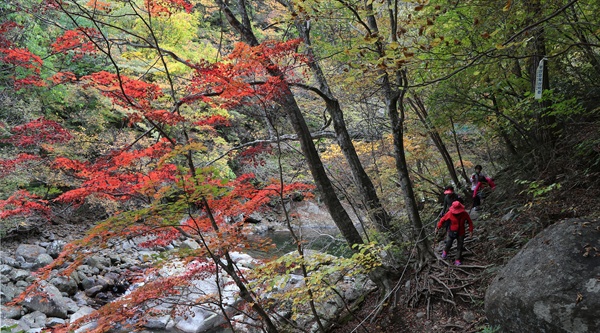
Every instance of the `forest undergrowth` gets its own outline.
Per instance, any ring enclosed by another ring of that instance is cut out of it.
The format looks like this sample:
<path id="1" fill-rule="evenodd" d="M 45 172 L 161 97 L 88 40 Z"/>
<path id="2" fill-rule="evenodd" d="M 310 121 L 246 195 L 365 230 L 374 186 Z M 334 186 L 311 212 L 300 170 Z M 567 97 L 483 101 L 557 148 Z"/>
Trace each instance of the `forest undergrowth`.
<path id="1" fill-rule="evenodd" d="M 487 321 L 484 309 L 484 301 L 486 289 L 496 274 L 525 244 L 546 227 L 567 218 L 600 218 L 600 173 L 588 171 L 581 174 L 567 164 L 574 161 L 565 153 L 563 161 L 556 160 L 553 170 L 537 179 L 535 184 L 543 184 L 542 188 L 552 188 L 552 184 L 560 180 L 561 186 L 550 191 L 535 191 L 541 186 L 530 186 L 525 190 L 518 190 L 517 181 L 523 170 L 515 172 L 504 170 L 496 179 L 499 186 L 485 201 L 483 211 L 470 211 L 475 227 L 473 238 L 466 237 L 463 265 L 457 266 L 452 265 L 456 247 L 456 243 L 444 261 L 440 256 L 444 244 L 444 240 L 434 241 L 435 260 L 419 272 L 411 271 L 404 273 L 396 285 L 396 293 L 382 309 L 377 292 L 367 296 L 362 306 L 344 322 L 336 326 L 332 332 L 337 333 L 366 332 L 426 332 L 430 333 L 445 332 L 496 332 L 497 328 L 491 327 Z"/>

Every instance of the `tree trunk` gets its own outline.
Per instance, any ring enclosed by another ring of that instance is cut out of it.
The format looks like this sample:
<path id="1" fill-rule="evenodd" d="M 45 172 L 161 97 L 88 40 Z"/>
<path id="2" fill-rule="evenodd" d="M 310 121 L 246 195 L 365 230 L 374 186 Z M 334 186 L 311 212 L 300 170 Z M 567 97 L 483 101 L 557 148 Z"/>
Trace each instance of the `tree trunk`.
<path id="1" fill-rule="evenodd" d="M 403 195 L 406 211 L 409 219 L 412 225 L 413 239 L 415 241 L 417 250 L 417 260 L 418 266 L 422 266 L 431 259 L 435 257 L 425 230 L 420 217 L 410 177 L 405 155 L 403 135 L 404 129 L 404 113 L 403 94 L 395 94 L 392 89 L 387 77 L 384 77 L 384 90 L 386 93 L 387 109 L 392 128 L 396 166 Z"/>
<path id="2" fill-rule="evenodd" d="M 407 90 L 407 86 L 406 71 L 401 68 L 395 71 L 395 83 L 393 86 L 390 76 L 386 70 L 380 68 L 381 85 L 386 103 L 386 109 L 391 124 L 394 146 L 395 160 L 406 211 L 413 230 L 413 239 L 416 245 L 418 259 L 418 266 L 424 265 L 426 262 L 435 257 L 433 253 L 428 239 L 419 215 L 415 196 L 410 178 L 404 150 L 403 130 L 404 122 L 404 107 L 403 100 Z M 370 35 L 375 37 L 379 35 L 379 30 L 377 24 L 377 20 L 373 14 L 374 10 L 371 1 L 365 1 L 365 5 L 368 15 L 366 20 Z M 389 23 L 391 27 L 396 27 L 395 7 L 388 3 Z M 386 56 L 382 38 L 375 43 L 376 51 L 381 59 Z M 392 30 L 389 37 L 391 41 L 397 41 L 397 31 Z"/>
<path id="3" fill-rule="evenodd" d="M 463 187 L 462 183 L 459 181 L 457 172 L 456 171 L 453 160 L 436 128 L 427 121 L 428 115 L 427 109 L 422 101 L 418 96 L 413 99 L 406 99 L 412 107 L 421 122 L 426 128 L 431 139 L 438 150 L 443 159 L 453 183 L 460 189 Z"/>
<path id="4" fill-rule="evenodd" d="M 286 85 L 283 89 L 281 96 L 274 101 L 279 104 L 286 113 L 291 124 L 298 137 L 302 151 L 306 159 L 315 183 L 332 218 L 338 229 L 353 251 L 359 250 L 353 245 L 359 245 L 364 244 L 362 239 L 358 231 L 355 227 L 350 217 L 339 200 L 332 184 L 326 173 L 315 146 L 310 132 L 299 107 L 290 89 Z M 217 0 L 227 19 L 231 25 L 241 36 L 242 40 L 252 46 L 258 45 L 258 41 L 252 31 L 250 27 L 244 27 L 242 23 L 235 17 L 227 5 L 222 0 Z M 369 274 L 372 280 L 383 290 L 388 290 L 391 284 L 390 281 L 391 275 L 389 271 L 379 266 Z M 271 63 L 265 64 L 269 74 L 275 77 L 282 77 L 283 75 L 277 66 Z"/>
<path id="5" fill-rule="evenodd" d="M 338 144 L 344 155 L 349 166 L 357 186 L 358 190 L 367 206 L 369 216 L 374 223 L 377 230 L 385 234 L 389 234 L 392 230 L 390 222 L 390 217 L 382 205 L 375 188 L 370 178 L 364 169 L 357 154 L 351 138 L 348 132 L 341 107 L 338 101 L 334 96 L 313 51 L 307 22 L 297 19 L 295 22 L 296 27 L 304 41 L 307 47 L 306 53 L 310 59 L 309 65 L 320 87 L 318 93 L 325 100 L 327 109 L 331 116 Z M 287 5 L 290 11 L 294 10 L 291 5 Z"/>
<path id="6" fill-rule="evenodd" d="M 556 121 L 555 117 L 547 115 L 547 111 L 550 106 L 550 101 L 542 101 L 537 103 L 539 111 L 535 112 L 535 116 L 537 121 L 536 136 L 538 144 L 547 147 L 554 144 L 557 138 L 556 133 L 553 129 Z M 536 83 L 537 77 L 536 73 L 539 65 L 546 55 L 545 35 L 543 27 L 534 33 L 534 47 L 533 54 L 530 60 L 529 68 L 531 91 L 535 92 Z M 528 6 L 528 13 L 534 20 L 542 11 L 540 0 L 532 0 Z M 545 91 L 549 89 L 548 64 L 545 62 L 543 70 L 542 90 Z"/>

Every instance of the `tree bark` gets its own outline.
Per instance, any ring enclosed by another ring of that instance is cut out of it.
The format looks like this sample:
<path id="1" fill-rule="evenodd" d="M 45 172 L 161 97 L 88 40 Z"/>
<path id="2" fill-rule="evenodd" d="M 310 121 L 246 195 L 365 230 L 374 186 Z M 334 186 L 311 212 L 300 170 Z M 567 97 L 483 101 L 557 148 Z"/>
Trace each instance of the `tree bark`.
<path id="1" fill-rule="evenodd" d="M 293 94 L 288 86 L 283 88 L 283 93 L 275 100 L 282 108 L 286 113 L 291 124 L 298 137 L 302 150 L 316 185 L 331 216 L 339 231 L 353 251 L 358 251 L 355 245 L 365 244 L 347 212 L 339 200 L 332 184 L 321 161 L 307 125 Z M 252 46 L 258 45 L 258 41 L 252 31 L 250 27 L 243 27 L 243 25 L 234 15 L 226 4 L 221 0 L 217 0 L 226 17 L 231 25 L 241 36 L 242 40 Z M 370 278 L 383 290 L 388 290 L 391 286 L 391 272 L 385 268 L 379 266 L 369 273 Z M 283 74 L 278 67 L 271 63 L 265 64 L 269 74 L 275 77 L 283 77 Z"/>
<path id="2" fill-rule="evenodd" d="M 381 85 L 386 103 L 386 109 L 391 124 L 394 146 L 395 162 L 407 214 L 412 226 L 413 238 L 417 251 L 417 265 L 422 266 L 431 259 L 435 257 L 433 253 L 419 214 L 415 196 L 410 178 L 404 150 L 404 142 L 403 138 L 404 124 L 404 97 L 407 91 L 408 84 L 405 69 L 399 68 L 394 71 L 395 81 L 393 82 L 390 74 L 384 69 L 380 69 Z M 368 14 L 366 20 L 370 35 L 381 39 L 375 43 L 376 51 L 381 59 L 386 56 L 382 38 L 378 37 L 379 31 L 376 18 L 373 14 L 374 10 L 371 1 L 365 1 L 365 7 Z M 395 17 L 395 6 L 388 1 L 389 25 L 393 27 L 397 26 Z M 391 41 L 397 41 L 397 31 L 392 30 L 389 37 Z"/>
<path id="3" fill-rule="evenodd" d="M 553 145 L 557 138 L 556 133 L 553 129 L 556 121 L 555 117 L 545 114 L 550 106 L 550 101 L 542 101 L 538 103 L 539 111 L 535 113 L 537 122 L 536 135 L 537 141 L 539 145 L 547 147 L 548 144 Z M 539 28 L 535 33 L 534 38 L 534 47 L 533 54 L 530 60 L 529 68 L 531 91 L 535 93 L 536 81 L 537 77 L 536 74 L 539 63 L 543 60 L 546 55 L 545 33 L 543 28 Z M 533 22 L 542 10 L 540 0 L 532 0 L 527 7 L 529 16 L 531 15 Z M 549 89 L 548 63 L 545 63 L 543 70 L 542 90 L 545 91 Z"/>
<path id="4" fill-rule="evenodd" d="M 306 53 L 310 60 L 308 64 L 314 75 L 319 85 L 318 94 L 325 100 L 327 110 L 331 115 L 337 141 L 347 161 L 360 194 L 367 206 L 369 216 L 378 231 L 387 234 L 393 232 L 389 215 L 382 205 L 372 181 L 364 169 L 353 144 L 345 123 L 344 115 L 338 100 L 334 96 L 313 51 L 309 31 L 309 23 L 296 18 L 295 25 L 307 47 Z M 287 4 L 289 11 L 295 11 L 291 4 Z"/>
<path id="5" fill-rule="evenodd" d="M 458 180 L 458 175 L 454 166 L 453 160 L 440 135 L 435 126 L 431 125 L 427 118 L 428 118 L 428 113 L 423 101 L 418 97 L 407 100 L 412 107 L 421 122 L 425 127 L 430 137 L 443 159 L 449 174 L 453 182 L 459 189 L 463 187 L 462 183 Z"/>

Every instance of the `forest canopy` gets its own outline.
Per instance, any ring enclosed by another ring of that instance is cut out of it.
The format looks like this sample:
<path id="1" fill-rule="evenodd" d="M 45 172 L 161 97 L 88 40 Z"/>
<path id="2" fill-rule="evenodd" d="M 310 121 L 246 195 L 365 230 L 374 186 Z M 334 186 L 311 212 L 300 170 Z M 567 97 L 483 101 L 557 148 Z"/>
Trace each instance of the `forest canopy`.
<path id="1" fill-rule="evenodd" d="M 183 235 L 197 239 L 204 245 L 197 252 L 177 254 L 183 259 L 202 258 L 230 274 L 241 291 L 249 288 L 233 267 L 229 253 L 268 245 L 248 241 L 242 228 L 254 212 L 267 212 L 299 197 L 324 203 L 348 247 L 367 264 L 369 276 L 382 290 L 390 289 L 396 263 L 406 261 L 407 248 L 415 247 L 418 268 L 434 257 L 426 230 L 438 209 L 444 186 L 451 185 L 470 199 L 469 175 L 478 163 L 493 175 L 513 170 L 515 188 L 533 195 L 553 190 L 569 178 L 590 179 L 600 171 L 600 139 L 597 125 L 600 103 L 600 3 L 593 1 L 510 1 L 468 1 L 164 0 L 102 1 L 54 0 L 11 0 L 0 3 L 0 238 L 51 223 L 60 224 L 85 214 L 96 224 L 87 237 L 71 246 L 52 267 L 80 263 L 87 247 L 103 247 L 110 238 L 147 235 L 147 246 L 164 246 Z M 244 299 L 270 332 L 277 331 L 265 306 L 247 292 Z M 383 249 L 394 254 L 388 262 L 373 258 Z M 364 218 L 362 228 L 355 227 L 348 210 Z"/>

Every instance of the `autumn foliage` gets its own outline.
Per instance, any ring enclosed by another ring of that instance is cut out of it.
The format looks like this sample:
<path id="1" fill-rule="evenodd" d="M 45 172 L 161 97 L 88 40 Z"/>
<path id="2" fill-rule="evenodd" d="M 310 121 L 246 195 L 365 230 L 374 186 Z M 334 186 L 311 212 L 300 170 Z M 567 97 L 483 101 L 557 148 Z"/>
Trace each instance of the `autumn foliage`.
<path id="1" fill-rule="evenodd" d="M 267 105 L 280 96 L 289 83 L 296 80 L 296 67 L 307 60 L 295 51 L 301 41 L 269 42 L 253 47 L 239 43 L 222 62 L 186 62 L 189 72 L 188 83 L 175 93 L 171 89 L 175 87 L 127 75 L 119 71 L 101 70 L 79 76 L 68 70 L 42 75 L 42 58 L 23 48 L 17 48 L 8 40 L 0 36 L 0 62 L 14 67 L 12 79 L 14 90 L 72 85 L 90 92 L 94 91 L 109 99 L 115 109 L 123 110 L 128 126 L 142 125 L 151 129 L 135 140 L 92 157 L 67 150 L 81 135 L 78 128 L 66 128 L 58 117 L 41 117 L 19 124 L 3 125 L 0 143 L 7 147 L 11 157 L 0 160 L 0 175 L 32 179 L 22 172 L 31 165 L 43 166 L 50 175 L 45 186 L 60 188 L 60 192 L 53 198 L 43 198 L 22 188 L 0 202 L 0 218 L 26 218 L 34 216 L 50 221 L 54 211 L 66 206 L 77 207 L 89 201 L 113 202 L 125 210 L 117 210 L 105 221 L 98 223 L 86 237 L 69 245 L 54 263 L 38 272 L 41 280 L 57 268 L 67 275 L 82 263 L 90 248 L 104 248 L 109 240 L 146 237 L 140 246 L 151 248 L 168 245 L 183 235 L 197 239 L 203 246 L 192 253 L 172 254 L 188 265 L 184 276 L 148 281 L 153 269 L 145 271 L 146 284 L 128 296 L 107 305 L 87 318 L 97 320 L 96 332 L 106 331 L 116 324 L 140 316 L 137 307 L 167 296 L 177 295 L 190 281 L 214 272 L 231 251 L 244 251 L 252 247 L 265 249 L 270 242 L 248 241 L 243 222 L 250 215 L 296 193 L 309 197 L 314 186 L 302 182 L 286 184 L 274 180 L 269 183 L 258 182 L 253 174 L 237 175 L 199 163 L 197 158 L 210 151 L 212 143 L 223 129 L 231 126 L 231 118 L 216 112 L 193 113 L 189 110 L 201 106 L 224 109 L 260 102 Z M 67 55 L 72 62 L 82 61 L 87 56 L 100 57 L 98 45 L 106 37 L 97 28 L 80 27 L 62 32 L 50 46 L 49 51 L 55 55 Z M 149 14 L 158 17 L 167 17 L 179 10 L 191 11 L 191 5 L 186 1 L 163 1 L 147 0 L 144 4 Z M 240 157 L 241 163 L 254 161 L 254 155 L 272 151 L 270 145 L 260 145 L 246 150 Z M 87 6 L 109 13 L 113 4 L 91 0 Z M 4 31 L 19 28 L 14 24 L 5 23 L 0 28 Z M 49 9 L 65 8 L 66 3 L 53 2 Z M 275 66 L 283 73 L 279 77 L 268 74 Z M 260 306 L 249 298 L 248 309 Z M 73 327 L 57 328 L 55 332 L 66 332 Z M 238 280 L 239 287 L 244 289 L 243 280 Z M 35 284 L 26 293 L 35 292 Z"/>

